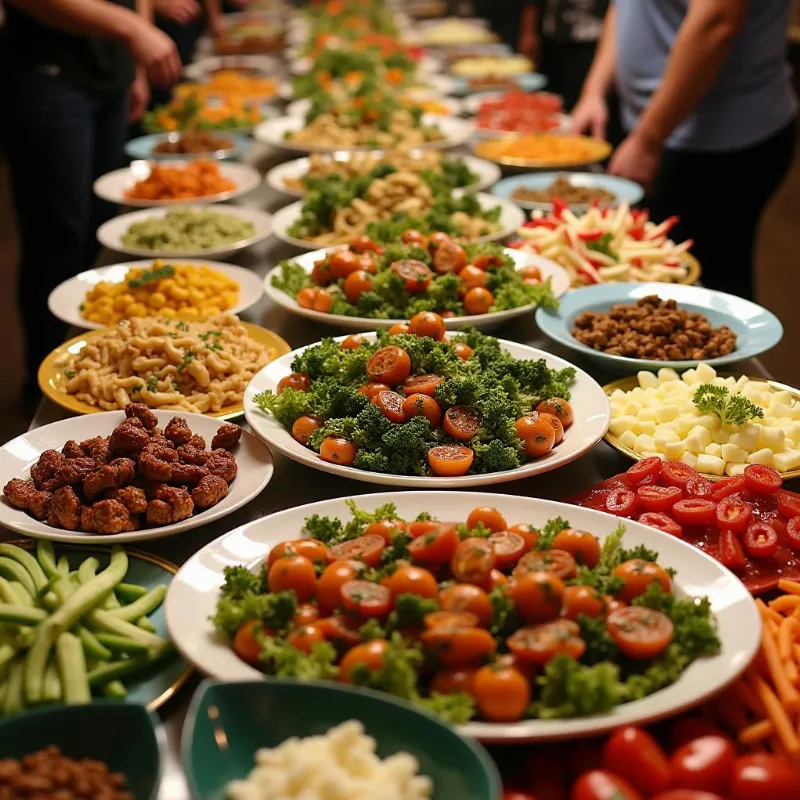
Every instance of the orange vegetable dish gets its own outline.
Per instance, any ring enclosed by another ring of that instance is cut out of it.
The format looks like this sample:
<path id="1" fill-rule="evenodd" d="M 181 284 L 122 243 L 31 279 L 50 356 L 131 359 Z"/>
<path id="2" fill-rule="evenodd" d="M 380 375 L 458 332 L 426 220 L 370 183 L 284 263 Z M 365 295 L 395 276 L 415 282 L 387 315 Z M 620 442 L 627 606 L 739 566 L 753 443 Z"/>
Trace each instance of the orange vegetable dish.
<path id="1" fill-rule="evenodd" d="M 511 158 L 557 164 L 579 163 L 596 159 L 600 150 L 606 151 L 605 143 L 584 137 L 541 134 L 521 136 L 516 138 L 505 138 L 483 142 L 475 149 L 478 155 L 495 159 Z"/>
<path id="2" fill-rule="evenodd" d="M 139 181 L 130 189 L 124 193 L 127 198 L 140 200 L 175 200 L 200 198 L 234 190 L 237 186 L 233 181 L 223 176 L 217 163 L 202 158 L 189 163 L 186 167 L 163 166 L 155 165 L 147 178 Z"/>

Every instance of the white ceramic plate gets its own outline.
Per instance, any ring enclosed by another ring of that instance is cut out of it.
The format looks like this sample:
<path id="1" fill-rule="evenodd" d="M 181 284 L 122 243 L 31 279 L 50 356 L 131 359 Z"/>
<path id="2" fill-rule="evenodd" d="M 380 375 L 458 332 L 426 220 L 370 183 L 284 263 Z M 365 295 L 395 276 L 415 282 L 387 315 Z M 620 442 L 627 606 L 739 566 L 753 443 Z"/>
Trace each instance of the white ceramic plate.
<path id="1" fill-rule="evenodd" d="M 296 300 L 272 285 L 272 278 L 281 272 L 280 266 L 275 266 L 264 279 L 264 288 L 267 295 L 277 304 L 296 314 L 312 319 L 317 322 L 334 326 L 342 330 L 369 331 L 379 328 L 388 328 L 397 323 L 405 322 L 404 318 L 382 320 L 341 315 L 334 315 L 300 307 Z M 554 294 L 559 297 L 569 289 L 570 281 L 569 276 L 564 268 L 550 260 L 534 254 L 528 254 L 518 250 L 506 248 L 505 253 L 513 259 L 518 268 L 529 266 L 538 266 L 544 279 L 550 277 Z M 528 305 L 499 312 L 474 316 L 452 317 L 444 320 L 447 329 L 456 330 L 469 326 L 481 329 L 493 327 L 518 316 L 522 316 L 530 312 L 533 306 Z M 291 260 L 301 266 L 308 274 L 312 271 L 314 263 L 340 247 L 334 247 L 305 253 Z"/>
<path id="2" fill-rule="evenodd" d="M 278 192 L 295 197 L 302 197 L 303 193 L 287 187 L 286 180 L 298 180 L 307 174 L 310 162 L 307 156 L 277 165 L 268 172 L 265 179 L 268 185 Z M 474 156 L 454 154 L 452 158 L 464 161 L 469 168 L 479 179 L 476 183 L 463 188 L 468 191 L 481 191 L 487 189 L 500 180 L 501 172 L 499 166 Z M 329 155 L 339 162 L 346 162 L 353 155 L 347 151 L 338 151 Z M 376 155 L 381 151 L 373 151 Z"/>
<path id="3" fill-rule="evenodd" d="M 429 97 L 424 100 L 420 99 L 416 101 L 420 103 L 427 102 L 431 102 L 436 103 L 447 110 L 443 113 L 429 113 L 430 116 L 440 118 L 443 116 L 457 116 L 461 114 L 463 110 L 462 101 L 456 98 L 434 97 Z M 306 98 L 293 101 L 286 107 L 286 114 L 290 116 L 297 116 L 304 119 L 306 115 L 311 107 L 311 101 Z"/>
<path id="4" fill-rule="evenodd" d="M 205 249 L 192 249 L 185 251 L 161 251 L 132 247 L 122 243 L 122 238 L 128 231 L 132 224 L 147 219 L 164 216 L 175 207 L 152 208 L 128 213 L 113 217 L 98 228 L 96 237 L 104 246 L 114 251 L 130 255 L 157 258 L 219 257 L 247 248 L 267 238 L 272 231 L 272 218 L 270 214 L 257 208 L 245 206 L 220 204 L 213 209 L 220 213 L 229 214 L 252 223 L 255 229 L 253 236 L 240 240 Z"/>
<path id="5" fill-rule="evenodd" d="M 58 318 L 70 325 L 85 329 L 100 329 L 108 326 L 87 320 L 81 315 L 80 307 L 84 300 L 87 292 L 99 282 L 122 283 L 131 269 L 148 269 L 154 264 L 152 260 L 127 262 L 85 271 L 62 283 L 48 297 L 48 309 Z M 252 271 L 238 266 L 211 261 L 175 259 L 169 259 L 166 263 L 179 263 L 197 267 L 206 266 L 225 274 L 236 281 L 241 289 L 239 303 L 228 312 L 237 314 L 257 303 L 263 293 L 263 283 L 260 277 Z"/>
<path id="6" fill-rule="evenodd" d="M 367 146 L 341 147 L 334 147 L 327 145 L 300 144 L 286 139 L 284 134 L 300 131 L 305 125 L 304 119 L 299 116 L 285 116 L 263 122 L 256 126 L 253 133 L 254 139 L 277 148 L 299 152 L 334 152 L 343 150 L 354 151 L 362 151 L 380 149 Z M 444 135 L 443 139 L 419 145 L 420 149 L 447 149 L 457 147 L 466 143 L 473 131 L 471 123 L 454 117 L 431 115 L 424 115 L 422 119 L 423 125 L 438 126 Z"/>
<path id="7" fill-rule="evenodd" d="M 371 472 L 322 461 L 317 453 L 294 440 L 290 432 L 282 427 L 275 418 L 258 408 L 254 400 L 255 395 L 265 390 L 276 391 L 280 380 L 291 373 L 291 364 L 294 358 L 308 348 L 304 347 L 275 360 L 255 375 L 246 389 L 243 402 L 247 421 L 254 433 L 287 457 L 318 470 L 369 483 L 420 488 L 457 488 L 498 484 L 548 472 L 576 460 L 595 445 L 606 433 L 610 420 L 610 408 L 608 399 L 599 384 L 585 372 L 576 368 L 575 380 L 570 387 L 571 396 L 570 403 L 577 421 L 567 432 L 563 441 L 547 455 L 512 470 L 487 474 L 473 474 L 453 478 L 399 475 Z M 562 369 L 574 366 L 565 360 L 538 349 L 505 340 L 499 340 L 503 349 L 517 359 L 544 359 L 550 369 Z M 375 333 L 362 334 L 368 341 L 374 341 Z M 453 332 L 447 332 L 447 338 L 454 336 Z M 346 337 L 335 337 L 338 342 Z"/>
<path id="8" fill-rule="evenodd" d="M 259 439 L 245 430 L 237 447 L 232 451 L 238 464 L 237 478 L 231 483 L 228 495 L 217 505 L 171 525 L 123 533 L 106 535 L 64 530 L 52 527 L 13 507 L 4 499 L 0 500 L 0 525 L 26 536 L 62 542 L 104 544 L 131 542 L 163 538 L 195 528 L 230 514 L 258 495 L 270 481 L 273 471 L 273 463 L 270 451 Z M 65 419 L 31 430 L 8 442 L 0 450 L 0 486 L 15 478 L 28 478 L 30 468 L 44 451 L 50 449 L 60 450 L 68 440 L 82 441 L 98 436 L 107 436 L 126 417 L 123 411 L 111 411 Z M 175 416 L 185 419 L 192 431 L 204 437 L 208 446 L 223 421 L 196 414 L 171 411 L 155 411 L 162 428 Z"/>
<path id="9" fill-rule="evenodd" d="M 500 227 L 498 231 L 472 240 L 477 242 L 498 241 L 510 236 L 525 222 L 525 215 L 519 207 L 507 200 L 484 193 L 476 193 L 476 197 L 483 209 L 490 209 L 500 206 L 501 210 L 499 222 Z M 297 201 L 277 211 L 273 216 L 273 232 L 281 240 L 306 250 L 317 246 L 314 242 L 293 237 L 287 231 L 300 217 L 303 201 Z"/>
<path id="10" fill-rule="evenodd" d="M 265 77 L 273 76 L 281 70 L 278 60 L 273 57 L 265 55 L 228 55 L 207 57 L 188 65 L 184 69 L 184 74 L 190 81 L 202 82 L 208 80 L 214 72 L 224 69 L 233 69 L 253 71 Z"/>
<path id="11" fill-rule="evenodd" d="M 93 183 L 94 194 L 113 204 L 141 207 L 186 205 L 187 203 L 202 204 L 216 203 L 246 194 L 259 186 L 261 182 L 260 173 L 253 167 L 245 164 L 230 162 L 216 162 L 222 176 L 232 181 L 235 185 L 234 189 L 204 197 L 178 200 L 146 200 L 132 199 L 125 196 L 125 192 L 133 187 L 139 181 L 147 178 L 153 166 L 152 162 L 139 160 L 131 163 L 129 167 L 116 170 L 102 176 Z M 158 161 L 158 167 L 175 167 L 185 171 L 188 161 Z"/>
<path id="12" fill-rule="evenodd" d="M 709 596 L 723 647 L 718 655 L 695 661 L 674 684 L 644 699 L 622 705 L 608 713 L 573 719 L 531 720 L 508 724 L 473 722 L 461 727 L 460 732 L 485 742 L 531 742 L 597 735 L 624 725 L 642 725 L 693 707 L 727 687 L 749 665 L 759 648 L 761 624 L 754 601 L 740 581 L 716 561 L 685 542 L 637 522 L 626 521 L 625 547 L 645 545 L 659 552 L 659 563 L 677 568 L 676 587 L 679 595 Z M 238 658 L 228 643 L 216 634 L 207 618 L 214 613 L 225 566 L 245 565 L 254 570 L 264 562 L 270 550 L 283 540 L 301 537 L 305 518 L 313 514 L 350 519 L 344 497 L 294 508 L 245 524 L 205 546 L 182 567 L 170 585 L 164 609 L 169 633 L 180 653 L 203 673 L 223 681 L 254 680 L 264 675 Z M 619 520 L 611 515 L 547 500 L 487 493 L 417 491 L 359 495 L 358 506 L 370 511 L 387 502 L 396 503 L 399 517 L 410 519 L 426 510 L 436 519 L 463 520 L 468 509 L 481 505 L 497 507 L 508 520 L 528 522 L 536 526 L 560 515 L 576 527 L 604 539 L 616 529 Z"/>

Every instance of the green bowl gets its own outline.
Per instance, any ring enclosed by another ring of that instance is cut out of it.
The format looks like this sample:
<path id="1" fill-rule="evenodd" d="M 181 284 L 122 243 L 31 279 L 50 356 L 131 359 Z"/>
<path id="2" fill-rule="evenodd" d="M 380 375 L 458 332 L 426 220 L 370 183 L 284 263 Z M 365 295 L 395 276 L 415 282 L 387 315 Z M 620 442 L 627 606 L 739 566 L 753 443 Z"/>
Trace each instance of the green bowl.
<path id="1" fill-rule="evenodd" d="M 253 768 L 255 751 L 263 747 L 274 747 L 293 736 L 304 737 L 323 734 L 339 724 L 352 719 L 360 720 L 367 734 L 377 740 L 377 754 L 383 758 L 403 750 L 418 758 L 420 773 L 433 779 L 433 800 L 499 800 L 502 790 L 498 771 L 485 749 L 478 743 L 466 739 L 431 715 L 382 693 L 319 682 L 304 682 L 288 679 L 262 681 L 222 684 L 207 680 L 200 686 L 191 703 L 182 737 L 182 758 L 190 789 L 196 800 L 222 800 L 229 781 L 245 778 Z"/>
<path id="2" fill-rule="evenodd" d="M 155 800 L 161 776 L 161 758 L 156 732 L 157 719 L 142 705 L 100 700 L 88 705 L 64 706 L 30 711 L 0 723 L 0 758 L 20 758 L 52 745 L 58 746 L 63 754 L 74 759 L 88 758 L 105 762 L 111 771 L 125 774 L 128 789 L 137 800 Z"/>

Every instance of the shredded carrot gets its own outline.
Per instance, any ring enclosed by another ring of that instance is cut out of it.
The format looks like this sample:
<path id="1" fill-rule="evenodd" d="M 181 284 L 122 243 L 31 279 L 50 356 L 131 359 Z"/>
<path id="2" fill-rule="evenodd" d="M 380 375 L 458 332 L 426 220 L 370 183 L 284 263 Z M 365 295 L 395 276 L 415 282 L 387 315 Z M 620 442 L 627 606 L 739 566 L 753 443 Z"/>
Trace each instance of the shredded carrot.
<path id="1" fill-rule="evenodd" d="M 762 633 L 762 646 L 774 687 L 784 707 L 789 711 L 796 712 L 800 710 L 800 693 L 790 683 L 780 658 L 776 641 L 774 635 L 768 628 L 763 628 Z"/>
<path id="2" fill-rule="evenodd" d="M 767 606 L 772 610 L 781 613 L 785 613 L 794 610 L 800 610 L 800 595 L 784 595 L 771 601 Z"/>
<path id="3" fill-rule="evenodd" d="M 763 704 L 748 681 L 745 679 L 736 684 L 733 688 L 733 693 L 747 708 L 763 717 L 767 714 Z"/>
<path id="4" fill-rule="evenodd" d="M 789 681 L 793 686 L 797 687 L 798 682 L 800 679 L 800 672 L 798 672 L 798 667 L 794 660 L 790 659 L 784 661 L 784 667 Z"/>
<path id="5" fill-rule="evenodd" d="M 779 589 L 793 595 L 800 595 L 800 582 L 786 579 L 780 579 L 778 584 Z"/>
<path id="6" fill-rule="evenodd" d="M 738 736 L 738 740 L 743 744 L 753 744 L 769 737 L 773 735 L 775 731 L 775 727 L 771 720 L 765 719 L 748 726 L 741 730 Z"/>
<path id="7" fill-rule="evenodd" d="M 763 620 L 775 622 L 777 624 L 781 624 L 783 617 L 778 612 L 770 608 L 759 598 L 755 601 Z"/>
<path id="8" fill-rule="evenodd" d="M 800 740 L 788 716 L 786 707 L 781 702 L 776 695 L 764 680 L 756 677 L 755 684 L 755 690 L 765 707 L 770 719 L 775 727 L 777 737 L 788 753 L 795 754 L 800 754 Z"/>
<path id="9" fill-rule="evenodd" d="M 779 631 L 777 641 L 780 658 L 785 661 L 791 658 L 792 653 L 791 648 L 797 630 L 795 620 L 790 617 L 784 618 L 779 627 Z"/>

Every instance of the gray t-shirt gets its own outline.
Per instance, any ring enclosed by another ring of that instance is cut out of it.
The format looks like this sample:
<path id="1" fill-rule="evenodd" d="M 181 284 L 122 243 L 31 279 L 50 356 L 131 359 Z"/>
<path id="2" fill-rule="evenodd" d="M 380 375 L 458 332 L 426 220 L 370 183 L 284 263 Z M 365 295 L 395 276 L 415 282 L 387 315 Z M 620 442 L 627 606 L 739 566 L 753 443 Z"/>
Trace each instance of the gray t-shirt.
<path id="1" fill-rule="evenodd" d="M 704 151 L 727 151 L 743 149 L 767 138 L 789 123 L 797 111 L 797 103 L 790 81 L 790 70 L 785 56 L 791 0 L 753 0 L 749 5 L 748 19 L 714 85 L 697 107 L 675 130 L 667 143 L 668 147 Z M 617 13 L 618 71 L 617 77 L 622 107 L 623 125 L 632 129 L 662 79 L 675 38 L 687 12 L 688 0 L 615 0 Z"/>

